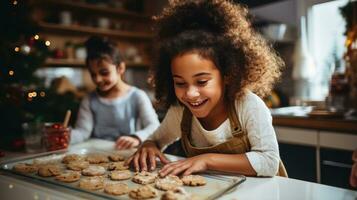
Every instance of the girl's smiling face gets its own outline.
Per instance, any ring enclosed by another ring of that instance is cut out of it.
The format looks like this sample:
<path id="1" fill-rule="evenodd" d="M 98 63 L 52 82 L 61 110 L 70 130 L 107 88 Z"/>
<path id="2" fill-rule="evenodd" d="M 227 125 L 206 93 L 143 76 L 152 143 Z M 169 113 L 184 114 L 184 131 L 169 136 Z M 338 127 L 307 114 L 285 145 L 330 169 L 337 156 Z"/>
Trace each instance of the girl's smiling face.
<path id="1" fill-rule="evenodd" d="M 121 75 L 121 71 L 112 63 L 105 60 L 106 59 L 102 59 L 100 60 L 93 60 L 89 61 L 89 71 L 92 79 L 99 91 L 104 92 L 106 92 L 115 87 L 120 79 Z"/>
<path id="2" fill-rule="evenodd" d="M 203 57 L 197 53 L 193 52 L 189 52 L 177 56 L 172 60 L 171 67 L 176 97 L 182 103 L 190 110 L 192 114 L 201 120 L 206 120 L 210 121 L 225 114 L 224 95 L 224 83 L 220 71 L 212 61 Z"/>

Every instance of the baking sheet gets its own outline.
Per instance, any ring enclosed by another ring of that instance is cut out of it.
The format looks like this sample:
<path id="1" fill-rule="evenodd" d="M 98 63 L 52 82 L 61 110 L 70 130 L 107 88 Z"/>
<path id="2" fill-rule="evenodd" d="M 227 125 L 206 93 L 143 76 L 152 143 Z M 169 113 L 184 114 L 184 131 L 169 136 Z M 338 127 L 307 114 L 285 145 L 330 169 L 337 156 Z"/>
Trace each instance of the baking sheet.
<path id="1" fill-rule="evenodd" d="M 72 183 L 66 183 L 58 181 L 53 177 L 43 177 L 39 176 L 35 173 L 29 174 L 22 174 L 11 169 L 18 163 L 27 163 L 31 164 L 35 162 L 39 164 L 52 163 L 58 164 L 65 170 L 65 164 L 61 163 L 63 157 L 68 154 L 77 154 L 81 155 L 96 154 L 101 154 L 108 155 L 112 153 L 116 153 L 128 158 L 132 152 L 128 151 L 106 151 L 90 148 L 84 148 L 82 149 L 78 149 L 67 151 L 61 151 L 38 154 L 30 157 L 24 157 L 20 159 L 9 161 L 1 164 L 1 170 L 6 172 L 24 177 L 30 181 L 34 179 L 42 183 L 67 188 L 79 192 L 88 194 L 94 197 L 100 197 L 108 199 L 119 199 L 124 200 L 131 199 L 128 194 L 119 196 L 110 195 L 104 192 L 103 189 L 94 191 L 92 190 L 86 190 L 78 187 L 79 181 Z M 207 184 L 203 186 L 196 187 L 182 186 L 186 191 L 193 195 L 193 199 L 215 199 L 224 194 L 234 189 L 246 179 L 243 175 L 238 175 L 233 177 L 221 176 L 210 172 L 199 174 L 205 177 Z M 106 177 L 105 182 L 117 182 L 126 183 L 130 190 L 141 186 L 143 185 L 135 183 L 130 180 L 113 181 Z M 158 190 L 158 197 L 152 199 L 160 199 L 164 191 Z M 110 172 L 106 171 L 106 176 Z M 87 176 L 81 176 L 82 179 Z M 155 184 L 149 184 L 153 186 Z"/>

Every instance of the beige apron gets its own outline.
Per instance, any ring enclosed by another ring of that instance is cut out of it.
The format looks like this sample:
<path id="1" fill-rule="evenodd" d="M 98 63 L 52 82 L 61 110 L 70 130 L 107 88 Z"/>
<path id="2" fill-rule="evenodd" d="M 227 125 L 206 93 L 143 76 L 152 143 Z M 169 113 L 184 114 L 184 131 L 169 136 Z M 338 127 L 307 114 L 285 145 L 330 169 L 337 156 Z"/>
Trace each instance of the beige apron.
<path id="1" fill-rule="evenodd" d="M 233 105 L 229 108 L 228 119 L 229 117 L 233 137 L 227 141 L 213 146 L 205 147 L 195 147 L 191 144 L 191 140 L 190 136 L 191 134 L 192 120 L 192 113 L 186 108 L 184 108 L 181 124 L 182 138 L 181 137 L 182 142 L 182 146 L 187 156 L 190 157 L 201 154 L 208 153 L 236 154 L 241 154 L 250 151 L 251 148 L 247 134 L 247 133 L 242 130 L 241 126 L 237 117 L 236 111 Z M 287 172 L 281 160 L 279 164 L 279 169 L 277 175 L 284 177 L 288 177 Z"/>

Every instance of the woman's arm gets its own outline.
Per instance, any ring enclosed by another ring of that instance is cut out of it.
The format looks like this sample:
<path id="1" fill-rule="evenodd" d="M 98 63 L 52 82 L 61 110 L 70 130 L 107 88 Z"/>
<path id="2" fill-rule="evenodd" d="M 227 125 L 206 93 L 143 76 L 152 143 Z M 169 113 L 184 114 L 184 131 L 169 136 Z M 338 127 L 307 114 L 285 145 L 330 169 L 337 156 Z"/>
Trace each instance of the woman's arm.
<path id="1" fill-rule="evenodd" d="M 71 144 L 73 144 L 81 142 L 89 138 L 93 129 L 93 115 L 90 109 L 89 97 L 85 97 L 82 101 L 80 105 L 80 106 L 77 119 L 75 128 L 71 130 Z"/>

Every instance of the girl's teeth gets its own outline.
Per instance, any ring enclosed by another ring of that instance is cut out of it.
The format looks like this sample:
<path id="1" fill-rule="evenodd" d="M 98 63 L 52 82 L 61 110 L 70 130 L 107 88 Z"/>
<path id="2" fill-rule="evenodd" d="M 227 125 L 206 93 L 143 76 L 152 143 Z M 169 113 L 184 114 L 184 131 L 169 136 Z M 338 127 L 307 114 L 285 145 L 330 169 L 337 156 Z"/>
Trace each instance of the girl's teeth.
<path id="1" fill-rule="evenodd" d="M 199 102 L 191 103 L 191 105 L 196 106 L 197 106 L 203 103 L 203 101 L 201 101 Z"/>

